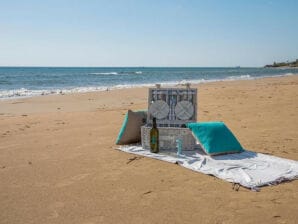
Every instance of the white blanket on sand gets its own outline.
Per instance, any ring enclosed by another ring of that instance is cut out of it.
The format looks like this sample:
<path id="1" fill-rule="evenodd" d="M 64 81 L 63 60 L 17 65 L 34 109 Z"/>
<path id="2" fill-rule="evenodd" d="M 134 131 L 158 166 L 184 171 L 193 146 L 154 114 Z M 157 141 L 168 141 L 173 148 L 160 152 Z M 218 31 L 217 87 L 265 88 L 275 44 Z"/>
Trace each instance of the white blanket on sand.
<path id="1" fill-rule="evenodd" d="M 258 187 L 277 184 L 283 181 L 293 180 L 298 178 L 298 161 L 290 160 L 277 157 L 249 151 L 245 151 L 241 153 L 213 156 L 206 155 L 201 150 L 187 151 L 183 151 L 182 155 L 178 157 L 174 151 L 163 152 L 156 154 L 144 149 L 139 145 L 129 145 L 116 148 L 122 151 L 138 155 L 152 158 L 178 164 L 189 169 L 206 174 L 212 175 L 230 182 L 244 186 L 253 190 L 259 190 Z"/>

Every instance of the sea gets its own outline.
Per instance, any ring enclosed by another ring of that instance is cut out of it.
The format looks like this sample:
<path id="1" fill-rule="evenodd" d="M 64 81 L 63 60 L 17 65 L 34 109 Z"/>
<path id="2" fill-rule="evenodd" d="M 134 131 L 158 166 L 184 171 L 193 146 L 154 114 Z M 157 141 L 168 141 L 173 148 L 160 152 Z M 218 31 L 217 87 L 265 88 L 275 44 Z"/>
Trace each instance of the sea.
<path id="1" fill-rule="evenodd" d="M 245 80 L 256 79 L 266 77 L 273 77 L 294 75 L 298 75 L 298 68 L 264 68 L 220 67 L 196 67 L 192 68 L 188 67 L 0 67 L 0 99 L 4 99 L 54 94 L 64 94 L 81 92 L 104 91 L 116 89 L 139 87 L 148 87 L 153 86 L 158 83 L 164 86 L 171 86 L 179 84 L 191 83 L 195 84 L 219 81 Z"/>

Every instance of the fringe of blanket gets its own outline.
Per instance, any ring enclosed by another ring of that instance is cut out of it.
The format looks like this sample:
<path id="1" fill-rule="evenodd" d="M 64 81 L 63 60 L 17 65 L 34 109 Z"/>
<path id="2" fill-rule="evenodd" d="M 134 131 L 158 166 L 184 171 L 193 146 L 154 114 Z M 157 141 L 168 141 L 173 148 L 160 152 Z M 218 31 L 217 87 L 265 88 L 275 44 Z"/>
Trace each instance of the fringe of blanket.
<path id="1" fill-rule="evenodd" d="M 260 191 L 260 187 L 267 186 L 275 186 L 279 184 L 285 182 L 289 182 L 298 179 L 298 175 L 297 175 L 293 177 L 281 177 L 273 181 L 264 183 L 258 183 L 254 186 L 247 186 L 244 184 L 236 181 L 232 179 L 227 179 L 225 180 L 231 183 L 232 183 L 232 189 L 236 191 L 238 191 L 240 187 L 241 186 L 245 188 L 255 192 L 259 192 Z M 184 164 L 177 160 L 176 162 L 172 161 L 162 160 L 164 159 L 153 157 L 148 157 L 150 158 L 159 160 L 175 164 L 179 165 L 182 167 L 198 172 L 198 171 L 189 167 L 184 166 L 182 165 Z M 134 152 L 128 151 L 121 149 L 121 147 L 115 147 L 114 149 L 118 150 L 132 154 L 142 156 L 142 157 L 146 157 L 145 155 L 139 154 Z M 208 175 L 213 176 L 219 179 L 223 179 L 222 178 L 215 176 L 217 175 L 212 174 L 208 174 Z M 127 145 L 128 147 L 131 146 L 137 146 L 135 145 Z"/>

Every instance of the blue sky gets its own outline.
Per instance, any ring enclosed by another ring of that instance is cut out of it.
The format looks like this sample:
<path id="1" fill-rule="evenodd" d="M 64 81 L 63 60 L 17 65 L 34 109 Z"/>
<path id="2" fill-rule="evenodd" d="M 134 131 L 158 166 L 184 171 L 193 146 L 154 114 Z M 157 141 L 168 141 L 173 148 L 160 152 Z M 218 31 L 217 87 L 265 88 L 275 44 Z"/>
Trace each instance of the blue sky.
<path id="1" fill-rule="evenodd" d="M 76 1 L 56 0 L 41 0 L 8 1 L 0 0 L 0 66 L 200 66 L 206 67 L 219 66 L 259 66 L 276 61 L 295 60 L 298 56 L 298 1 L 258 0 L 220 0 L 216 1 L 184 0 L 161 0 L 157 1 L 127 0 L 120 1 L 109 0 L 105 1 L 95 0 Z"/>

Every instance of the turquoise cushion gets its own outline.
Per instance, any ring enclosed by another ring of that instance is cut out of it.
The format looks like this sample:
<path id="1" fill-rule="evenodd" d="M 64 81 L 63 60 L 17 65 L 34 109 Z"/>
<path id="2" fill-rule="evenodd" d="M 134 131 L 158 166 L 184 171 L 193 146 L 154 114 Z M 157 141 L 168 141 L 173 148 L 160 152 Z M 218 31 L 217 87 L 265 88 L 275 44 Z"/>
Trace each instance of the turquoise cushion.
<path id="1" fill-rule="evenodd" d="M 243 151 L 242 147 L 236 138 L 223 122 L 199 122 L 197 123 L 188 123 L 187 126 L 191 130 L 193 134 L 201 144 L 203 149 L 207 154 L 212 155 L 221 154 L 234 153 Z"/>
<path id="2" fill-rule="evenodd" d="M 136 143 L 141 141 L 141 126 L 145 124 L 147 116 L 147 111 L 134 111 L 128 110 L 128 111 L 125 116 L 123 123 L 118 135 L 116 142 L 116 144 L 120 145 Z"/>

